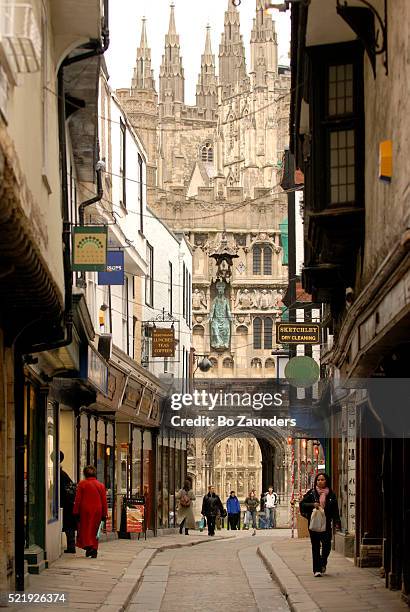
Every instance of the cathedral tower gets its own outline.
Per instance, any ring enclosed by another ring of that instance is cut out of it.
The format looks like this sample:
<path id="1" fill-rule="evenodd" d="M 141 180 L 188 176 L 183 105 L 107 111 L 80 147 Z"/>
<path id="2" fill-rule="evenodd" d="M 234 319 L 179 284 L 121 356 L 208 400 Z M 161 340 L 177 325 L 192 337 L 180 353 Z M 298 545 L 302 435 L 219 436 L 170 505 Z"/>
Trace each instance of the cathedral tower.
<path id="1" fill-rule="evenodd" d="M 198 78 L 198 83 L 196 89 L 196 106 L 199 108 L 206 109 L 210 119 L 217 106 L 217 78 L 215 74 L 215 56 L 212 52 L 210 33 L 210 27 L 208 24 L 206 34 L 205 48 L 201 58 L 201 71 Z"/>
<path id="2" fill-rule="evenodd" d="M 240 32 L 240 17 L 237 8 L 232 4 L 232 0 L 228 0 L 228 8 L 225 13 L 224 24 L 224 32 L 221 36 L 221 41 L 219 49 L 219 81 L 222 88 L 222 97 L 228 97 L 233 94 L 238 90 L 245 90 L 249 88 L 249 81 L 246 70 L 245 50 L 241 33 Z"/>
<path id="3" fill-rule="evenodd" d="M 153 72 L 151 65 L 151 50 L 148 45 L 146 19 L 142 18 L 142 23 L 140 43 L 137 49 L 136 60 L 131 83 L 131 88 L 117 89 L 116 94 L 128 116 L 132 125 L 142 140 L 148 154 L 147 175 L 147 185 L 152 188 L 156 182 L 157 154 L 158 101 Z"/>
<path id="4" fill-rule="evenodd" d="M 175 20 L 174 5 L 171 5 L 169 28 L 168 32 L 165 37 L 165 47 L 160 70 L 159 85 L 160 111 L 161 117 L 175 116 L 175 105 L 184 105 L 184 84 L 185 86 L 184 71 L 182 65 L 182 59 L 180 53 L 180 47 L 179 36 L 176 31 Z"/>
<path id="5" fill-rule="evenodd" d="M 278 56 L 277 45 L 277 36 L 275 30 L 275 25 L 271 16 L 266 11 L 264 7 L 264 0 L 256 0 L 256 16 L 253 21 L 253 28 L 251 34 L 250 48 L 251 48 L 251 73 L 252 86 L 255 88 L 266 87 L 273 88 L 274 84 L 274 79 L 277 73 Z"/>

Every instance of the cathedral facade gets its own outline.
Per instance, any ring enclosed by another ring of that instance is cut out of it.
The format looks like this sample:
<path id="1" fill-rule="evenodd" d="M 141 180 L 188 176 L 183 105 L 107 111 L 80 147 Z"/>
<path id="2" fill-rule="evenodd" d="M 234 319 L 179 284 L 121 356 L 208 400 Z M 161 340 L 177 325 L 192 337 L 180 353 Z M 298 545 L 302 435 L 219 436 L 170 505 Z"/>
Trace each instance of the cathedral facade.
<path id="1" fill-rule="evenodd" d="M 206 31 L 194 106 L 186 105 L 184 92 L 185 77 L 174 9 L 172 5 L 157 91 L 144 19 L 131 86 L 116 92 L 134 127 L 144 142 L 148 155 L 148 207 L 174 229 L 186 235 L 194 251 L 192 301 L 192 321 L 193 347 L 197 355 L 208 355 L 213 367 L 208 374 L 200 374 L 211 378 L 271 378 L 277 376 L 277 361 L 271 350 L 276 349 L 275 326 L 285 310 L 282 301 L 287 285 L 287 198 L 279 186 L 284 152 L 288 142 L 288 124 L 290 97 L 290 69 L 278 64 L 277 35 L 272 17 L 264 9 L 264 0 L 257 0 L 250 42 L 250 68 L 246 66 L 245 48 L 240 29 L 240 13 L 230 0 L 227 4 L 218 55 L 219 69 L 212 49 L 209 25 Z M 238 474 L 236 450 L 232 455 L 232 464 L 227 457 L 216 462 L 214 449 L 197 439 L 191 467 L 200 494 L 217 476 L 224 489 L 234 480 L 227 475 Z M 239 470 L 240 476 L 249 480 L 241 485 L 245 496 L 253 485 L 260 485 L 260 465 L 255 465 L 250 481 L 249 471 Z M 223 249 L 230 252 L 233 264 L 228 270 L 218 267 L 213 255 Z M 238 444 L 249 452 L 249 438 Z"/>

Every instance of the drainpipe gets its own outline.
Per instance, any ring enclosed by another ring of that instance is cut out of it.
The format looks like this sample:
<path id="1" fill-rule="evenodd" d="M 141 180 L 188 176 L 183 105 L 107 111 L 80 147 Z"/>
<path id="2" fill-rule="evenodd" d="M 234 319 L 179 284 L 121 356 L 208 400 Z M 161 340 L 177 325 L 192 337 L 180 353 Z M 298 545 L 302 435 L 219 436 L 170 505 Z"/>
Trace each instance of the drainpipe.
<path id="1" fill-rule="evenodd" d="M 102 161 L 98 161 L 96 165 L 97 189 L 97 195 L 87 200 L 80 204 L 79 209 L 79 222 L 80 226 L 84 226 L 84 212 L 85 208 L 97 202 L 101 201 L 103 196 L 102 177 L 102 172 L 105 171 L 105 163 Z"/>

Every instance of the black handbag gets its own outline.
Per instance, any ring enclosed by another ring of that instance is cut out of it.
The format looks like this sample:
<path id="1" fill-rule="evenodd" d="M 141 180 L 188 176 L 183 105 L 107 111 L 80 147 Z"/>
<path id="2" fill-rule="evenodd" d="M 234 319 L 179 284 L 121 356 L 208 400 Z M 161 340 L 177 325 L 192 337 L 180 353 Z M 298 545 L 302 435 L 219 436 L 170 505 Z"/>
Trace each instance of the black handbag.
<path id="1" fill-rule="evenodd" d="M 221 517 L 224 518 L 227 516 L 227 512 L 226 509 L 222 509 L 221 513 Z"/>

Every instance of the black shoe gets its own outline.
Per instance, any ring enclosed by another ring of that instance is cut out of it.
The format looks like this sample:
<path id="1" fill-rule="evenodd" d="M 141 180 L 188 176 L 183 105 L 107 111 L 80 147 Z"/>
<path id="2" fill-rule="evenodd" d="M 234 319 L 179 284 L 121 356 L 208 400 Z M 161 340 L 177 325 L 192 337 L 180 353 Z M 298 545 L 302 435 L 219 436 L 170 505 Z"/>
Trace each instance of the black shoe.
<path id="1" fill-rule="evenodd" d="M 185 530 L 185 535 L 189 535 L 189 531 L 186 527 Z"/>
<path id="2" fill-rule="evenodd" d="M 74 548 L 72 548 L 71 547 L 66 549 L 65 548 L 64 553 L 67 553 L 76 554 L 76 550 L 74 546 Z"/>
<path id="3" fill-rule="evenodd" d="M 92 558 L 97 558 L 98 551 L 96 549 L 92 549 L 89 556 Z"/>
<path id="4" fill-rule="evenodd" d="M 92 552 L 92 548 L 88 547 L 86 549 L 86 555 L 84 556 L 89 557 L 90 557 Z"/>

